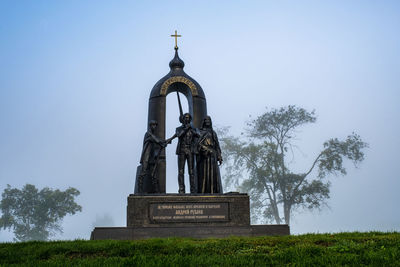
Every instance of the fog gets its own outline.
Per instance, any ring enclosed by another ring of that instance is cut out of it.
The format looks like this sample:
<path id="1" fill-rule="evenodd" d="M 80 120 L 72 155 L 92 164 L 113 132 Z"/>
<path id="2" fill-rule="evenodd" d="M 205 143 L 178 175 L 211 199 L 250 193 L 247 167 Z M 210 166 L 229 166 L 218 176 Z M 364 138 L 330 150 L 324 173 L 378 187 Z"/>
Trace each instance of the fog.
<path id="1" fill-rule="evenodd" d="M 355 169 L 351 163 L 346 164 L 348 176 L 329 177 L 332 183 L 329 207 L 313 212 L 305 210 L 294 215 L 291 226 L 291 233 L 354 231 L 400 231 L 399 193 L 400 183 L 399 174 L 400 86 L 400 3 L 395 1 L 183 1 L 0 1 L 0 192 L 8 185 L 19 188 L 28 182 L 39 188 L 48 187 L 65 190 L 71 185 L 82 192 L 76 200 L 84 208 L 81 213 L 65 217 L 62 224 L 65 233 L 55 235 L 53 239 L 88 239 L 95 221 L 105 217 L 116 226 L 126 226 L 126 197 L 132 192 L 147 122 L 148 97 L 155 83 L 170 71 L 168 64 L 174 54 L 174 39 L 169 36 L 176 30 L 183 36 L 178 40 L 180 57 L 185 61 L 185 71 L 201 85 L 206 95 L 208 112 L 216 125 L 231 126 L 231 134 L 239 135 L 250 116 L 258 116 L 268 108 L 295 105 L 317 111 L 317 123 L 300 128 L 296 142 L 297 147 L 292 167 L 300 171 L 308 167 L 327 139 L 334 137 L 343 138 L 355 131 L 369 144 L 364 161 Z M 167 148 L 167 192 L 177 192 L 176 139 Z M 171 136 L 179 124 L 176 94 L 167 96 L 167 137 Z M 11 241 L 14 234 L 0 229 L 0 241 Z M 188 102 L 183 101 L 185 111 Z"/>

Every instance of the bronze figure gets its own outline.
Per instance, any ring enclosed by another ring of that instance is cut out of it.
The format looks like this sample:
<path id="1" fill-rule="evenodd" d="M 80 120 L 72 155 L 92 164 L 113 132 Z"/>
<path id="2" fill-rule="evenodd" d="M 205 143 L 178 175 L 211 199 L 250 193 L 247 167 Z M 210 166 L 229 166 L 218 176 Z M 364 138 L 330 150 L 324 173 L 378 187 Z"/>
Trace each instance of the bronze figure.
<path id="1" fill-rule="evenodd" d="M 198 193 L 208 193 L 212 194 L 219 193 L 223 193 L 220 173 L 219 166 L 222 162 L 221 150 L 219 144 L 218 138 L 216 132 L 213 130 L 212 125 L 211 116 L 206 116 L 203 121 L 203 124 L 199 134 L 201 134 L 197 145 L 198 153 L 197 167 L 198 189 Z"/>
<path id="2" fill-rule="evenodd" d="M 194 157 L 196 152 L 196 148 L 197 138 L 200 136 L 197 129 L 192 126 L 191 123 L 192 117 L 188 112 L 179 117 L 182 125 L 176 129 L 175 135 L 170 138 L 169 142 L 176 137 L 178 137 L 178 143 L 176 153 L 178 156 L 178 181 L 179 187 L 178 194 L 185 194 L 184 173 L 184 168 L 187 161 L 189 175 L 190 187 L 190 192 L 196 194 L 197 190 L 194 167 L 195 169 L 194 162 L 195 164 Z"/>
<path id="3" fill-rule="evenodd" d="M 138 176 L 137 193 L 159 193 L 160 191 L 158 178 L 156 174 L 156 170 L 161 152 L 166 146 L 169 141 L 162 140 L 155 135 L 155 132 L 158 124 L 156 120 L 151 120 L 149 124 L 149 130 L 145 134 L 143 144 L 143 148 L 141 156 L 140 163 L 141 164 L 139 174 Z M 151 180 L 151 190 L 144 190 L 143 184 L 146 179 Z"/>

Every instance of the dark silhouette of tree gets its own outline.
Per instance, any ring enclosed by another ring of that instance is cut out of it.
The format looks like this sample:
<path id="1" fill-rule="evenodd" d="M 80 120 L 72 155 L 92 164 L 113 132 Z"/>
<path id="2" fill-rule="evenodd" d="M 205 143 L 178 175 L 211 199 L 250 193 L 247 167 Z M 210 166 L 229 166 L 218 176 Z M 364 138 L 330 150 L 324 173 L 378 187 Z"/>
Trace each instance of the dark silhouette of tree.
<path id="1" fill-rule="evenodd" d="M 230 186 L 234 186 L 245 192 L 248 192 L 251 198 L 252 220 L 263 218 L 270 222 L 290 224 L 291 213 L 295 210 L 301 208 L 313 209 L 321 207 L 329 197 L 330 191 L 330 182 L 326 179 L 331 175 L 346 175 L 346 170 L 343 164 L 345 159 L 351 160 L 356 167 L 364 158 L 364 149 L 369 145 L 362 141 L 359 135 L 353 133 L 344 140 L 333 138 L 325 142 L 321 150 L 307 170 L 301 173 L 295 173 L 288 168 L 288 154 L 292 151 L 296 135 L 300 127 L 307 124 L 316 122 L 315 111 L 310 112 L 302 108 L 294 106 L 288 106 L 277 109 L 271 109 L 249 123 L 247 128 L 241 138 L 225 135 L 227 129 L 220 131 L 222 148 L 226 171 L 225 182 Z"/>
<path id="2" fill-rule="evenodd" d="M 81 193 L 76 189 L 71 187 L 64 191 L 54 190 L 46 187 L 39 191 L 34 185 L 26 184 L 21 190 L 12 187 L 9 184 L 2 194 L 2 199 L 0 203 L 0 207 L 2 214 L 0 218 L 0 228 L 7 229 L 13 229 L 16 241 L 39 240 L 48 240 L 50 236 L 58 232 L 63 232 L 60 224 L 63 218 L 68 214 L 72 215 L 82 210 L 82 207 L 75 202 L 75 197 Z"/>

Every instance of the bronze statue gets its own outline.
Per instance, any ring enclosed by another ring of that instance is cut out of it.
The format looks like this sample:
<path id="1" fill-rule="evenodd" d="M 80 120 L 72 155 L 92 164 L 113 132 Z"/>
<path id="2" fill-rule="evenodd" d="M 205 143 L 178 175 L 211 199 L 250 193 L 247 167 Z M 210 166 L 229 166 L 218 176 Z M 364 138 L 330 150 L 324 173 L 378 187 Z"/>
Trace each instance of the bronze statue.
<path id="1" fill-rule="evenodd" d="M 191 123 L 192 117 L 188 112 L 180 116 L 180 121 L 182 125 L 176 129 L 175 135 L 168 139 L 169 142 L 176 137 L 178 137 L 178 143 L 176 153 L 178 156 L 178 174 L 179 194 L 185 194 L 184 173 L 185 162 L 187 162 L 189 175 L 190 185 L 190 193 L 197 193 L 196 184 L 195 174 L 194 167 L 194 156 L 196 152 L 196 139 L 200 136 L 197 129 L 192 126 Z"/>
<path id="2" fill-rule="evenodd" d="M 219 166 L 222 162 L 221 150 L 219 145 L 218 138 L 216 132 L 212 128 L 212 124 L 211 117 L 207 116 L 203 119 L 203 124 L 199 134 L 201 134 L 197 145 L 198 152 L 197 169 L 198 189 L 198 193 L 212 193 L 210 194 L 219 193 L 223 193 L 220 173 Z"/>
<path id="3" fill-rule="evenodd" d="M 211 192 L 213 193 L 222 192 L 218 164 L 220 157 L 219 145 L 217 145 L 219 153 L 206 160 L 210 153 L 204 150 L 205 144 L 203 139 L 201 143 L 203 150 L 198 146 L 200 134 L 199 129 L 202 125 L 203 121 L 207 114 L 207 106 L 204 92 L 199 83 L 184 72 L 184 63 L 179 57 L 178 53 L 177 38 L 181 36 L 176 33 L 170 36 L 175 37 L 175 57 L 169 62 L 170 71 L 154 85 L 149 98 L 148 114 L 149 130 L 145 136 L 140 164 L 137 168 L 136 176 L 135 193 L 166 193 L 166 167 L 165 146 L 170 143 L 172 139 L 178 137 L 179 139 L 176 151 L 178 158 L 178 172 L 179 194 L 185 194 L 184 173 L 186 161 L 188 166 L 191 193 L 206 193 Z M 178 98 L 181 126 L 176 129 L 176 133 L 172 138 L 165 140 L 166 114 L 166 96 L 172 92 L 176 92 Z M 197 182 L 197 174 L 206 175 L 206 171 L 197 171 L 196 164 L 198 161 L 204 169 L 204 163 L 209 162 L 213 162 L 205 166 L 213 166 L 207 177 L 201 177 L 201 182 Z M 181 93 L 187 98 L 189 113 L 183 114 L 179 93 Z M 213 180 L 215 175 L 219 179 L 215 186 L 207 185 L 210 189 L 205 189 L 202 181 Z M 218 141 L 215 133 L 210 125 L 211 132 L 213 132 L 212 139 Z M 207 150 L 215 149 L 214 142 Z M 205 133 L 207 126 L 203 128 L 203 134 Z M 199 158 L 198 152 L 203 153 Z"/>
<path id="4" fill-rule="evenodd" d="M 170 140 L 166 141 L 159 138 L 155 135 L 155 133 L 158 123 L 154 120 L 149 121 L 149 130 L 145 133 L 142 152 L 140 162 L 141 165 L 138 177 L 138 184 L 137 193 L 159 193 L 160 191 L 158 179 L 156 176 L 156 171 L 159 159 L 162 149 L 164 149 Z M 143 185 L 145 179 L 151 179 L 151 190 L 144 190 Z M 151 192 L 144 192 L 149 191 Z"/>

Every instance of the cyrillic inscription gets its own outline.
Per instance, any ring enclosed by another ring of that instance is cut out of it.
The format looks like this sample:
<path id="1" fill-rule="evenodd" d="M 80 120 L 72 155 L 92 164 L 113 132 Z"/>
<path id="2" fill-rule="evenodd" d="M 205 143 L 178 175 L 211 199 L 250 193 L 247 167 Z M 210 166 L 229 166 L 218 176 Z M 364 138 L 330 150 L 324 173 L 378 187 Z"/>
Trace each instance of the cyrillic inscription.
<path id="1" fill-rule="evenodd" d="M 154 203 L 150 204 L 150 220 L 154 222 L 196 222 L 229 221 L 229 203 L 225 203 Z"/>

